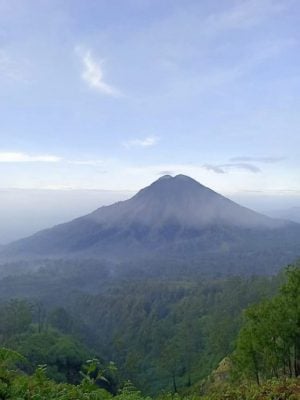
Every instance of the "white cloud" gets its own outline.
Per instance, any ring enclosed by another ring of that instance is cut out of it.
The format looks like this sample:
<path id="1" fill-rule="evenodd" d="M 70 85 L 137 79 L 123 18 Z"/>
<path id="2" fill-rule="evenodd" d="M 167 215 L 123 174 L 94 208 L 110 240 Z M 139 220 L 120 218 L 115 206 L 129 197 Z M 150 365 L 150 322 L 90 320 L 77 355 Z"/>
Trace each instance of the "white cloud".
<path id="1" fill-rule="evenodd" d="M 34 162 L 57 162 L 61 161 L 61 158 L 57 156 L 51 155 L 32 155 L 20 152 L 0 152 L 0 163 L 13 163 Z"/>
<path id="2" fill-rule="evenodd" d="M 135 147 L 150 147 L 155 145 L 158 143 L 159 139 L 157 136 L 149 136 L 143 139 L 134 139 L 123 143 L 124 146 L 128 148 Z"/>
<path id="3" fill-rule="evenodd" d="M 82 73 L 82 79 L 92 88 L 106 95 L 116 97 L 118 97 L 122 94 L 119 90 L 104 81 L 103 72 L 102 67 L 103 61 L 97 61 L 92 55 L 90 51 L 87 51 L 83 54 L 81 54 L 81 60 L 83 64 L 84 69 Z"/>
<path id="4" fill-rule="evenodd" d="M 265 163 L 270 164 L 280 162 L 285 160 L 285 157 L 266 156 L 264 157 L 256 157 L 244 156 L 242 157 L 234 157 L 229 160 L 232 162 L 254 162 Z"/>

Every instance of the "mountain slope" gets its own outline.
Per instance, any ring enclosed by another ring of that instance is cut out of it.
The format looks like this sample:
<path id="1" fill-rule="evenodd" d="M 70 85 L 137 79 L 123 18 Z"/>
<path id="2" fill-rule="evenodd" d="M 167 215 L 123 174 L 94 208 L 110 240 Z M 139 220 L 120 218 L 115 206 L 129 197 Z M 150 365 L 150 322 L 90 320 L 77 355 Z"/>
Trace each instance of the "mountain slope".
<path id="1" fill-rule="evenodd" d="M 300 225 L 270 218 L 243 207 L 242 207 L 183 174 L 175 177 L 164 176 L 139 192 L 130 199 L 100 208 L 88 215 L 40 232 L 28 238 L 17 241 L 4 248 L 1 255 L 20 258 L 28 256 L 39 257 L 63 257 L 67 256 L 86 257 L 98 257 L 115 261 L 134 260 L 147 257 L 152 259 L 172 257 L 186 261 L 218 256 L 235 257 L 237 253 L 245 256 L 258 251 L 276 253 L 279 258 L 284 255 L 283 259 L 289 261 L 300 255 L 300 234 Z"/>

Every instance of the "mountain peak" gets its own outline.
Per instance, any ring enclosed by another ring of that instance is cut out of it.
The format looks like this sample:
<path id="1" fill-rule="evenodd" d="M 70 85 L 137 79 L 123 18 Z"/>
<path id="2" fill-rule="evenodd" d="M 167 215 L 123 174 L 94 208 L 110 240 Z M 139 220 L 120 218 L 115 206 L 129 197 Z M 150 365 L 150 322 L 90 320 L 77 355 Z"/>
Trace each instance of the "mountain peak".
<path id="1" fill-rule="evenodd" d="M 195 182 L 198 184 L 200 183 L 198 182 L 192 178 L 186 175 L 182 174 L 180 174 L 173 176 L 169 174 L 164 174 L 166 175 L 163 175 L 155 181 L 153 183 L 157 182 L 158 181 L 164 181 L 168 180 L 181 181 L 191 182 Z"/>
<path id="2" fill-rule="evenodd" d="M 272 228 L 279 228 L 282 223 L 242 207 L 191 178 L 181 174 L 175 176 L 165 175 L 140 191 L 130 199 L 100 208 L 85 216 L 72 221 L 38 233 L 31 237 L 14 243 L 3 249 L 2 255 L 14 256 L 18 257 L 24 254 L 37 257 L 41 256 L 82 255 L 89 256 L 94 255 L 118 261 L 127 258 L 160 256 L 164 254 L 173 257 L 183 257 L 183 259 L 205 258 L 212 254 L 220 254 L 223 260 L 223 248 L 228 249 L 232 247 L 233 251 L 240 246 L 240 237 L 245 237 L 245 243 L 242 247 L 243 252 L 249 253 L 248 246 L 253 240 L 252 232 L 256 235 L 271 234 Z M 278 243 L 275 230 L 272 239 L 265 242 L 267 249 L 273 238 Z M 293 226 L 287 225 L 287 229 L 294 230 Z"/>
<path id="3" fill-rule="evenodd" d="M 193 229 L 202 229 L 208 226 L 237 226 L 246 228 L 274 226 L 274 221 L 271 219 L 240 206 L 232 201 L 219 194 L 188 176 L 180 174 L 173 177 L 170 175 L 165 175 L 161 177 L 148 186 L 139 191 L 133 198 L 127 201 L 121 206 L 117 210 L 111 209 L 113 214 L 112 218 L 124 221 L 129 225 L 133 222 L 145 226 L 152 227 L 163 226 L 171 221 L 185 228 L 189 227 Z"/>
<path id="4" fill-rule="evenodd" d="M 171 175 L 167 174 L 162 176 L 156 181 L 160 181 L 169 179 L 173 179 L 173 177 Z"/>
<path id="5" fill-rule="evenodd" d="M 156 185 L 159 185 L 159 187 L 166 187 L 166 190 L 169 190 L 176 187 L 178 188 L 182 187 L 182 190 L 190 190 L 187 188 L 196 186 L 199 188 L 197 189 L 204 188 L 209 189 L 204 186 L 194 179 L 186 175 L 180 174 L 173 176 L 167 174 L 162 176 L 155 181 L 147 187 L 141 190 L 141 192 L 148 188 L 156 187 Z"/>
<path id="6" fill-rule="evenodd" d="M 174 179 L 178 180 L 191 181 L 197 182 L 194 179 L 186 175 L 182 174 L 179 174 L 175 176 Z"/>
<path id="7" fill-rule="evenodd" d="M 193 195 L 196 191 L 200 191 L 205 187 L 195 180 L 185 175 L 180 174 L 175 176 L 168 175 L 164 175 L 152 183 L 148 186 L 140 190 L 135 197 L 142 198 L 146 199 L 147 197 L 148 201 L 151 196 L 154 202 L 172 202 L 176 201 L 178 203 L 181 199 L 186 198 Z"/>

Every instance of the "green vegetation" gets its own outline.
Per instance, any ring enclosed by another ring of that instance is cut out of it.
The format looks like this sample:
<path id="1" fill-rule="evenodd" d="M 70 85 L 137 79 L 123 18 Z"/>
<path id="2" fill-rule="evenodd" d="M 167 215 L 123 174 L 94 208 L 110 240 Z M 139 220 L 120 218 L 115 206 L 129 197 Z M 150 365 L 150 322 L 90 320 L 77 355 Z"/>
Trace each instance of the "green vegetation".
<path id="1" fill-rule="evenodd" d="M 249 308 L 246 313 L 246 320 L 238 338 L 236 354 L 234 358 L 237 368 L 241 375 L 249 378 L 253 377 L 258 384 L 267 378 L 284 376 L 291 377 L 298 377 L 300 374 L 300 268 L 295 267 L 287 269 L 287 282 L 282 286 L 279 294 L 273 298 L 253 307 Z"/>
<path id="2" fill-rule="evenodd" d="M 300 384 L 299 379 L 273 379 L 266 381 L 261 386 L 251 383 L 245 383 L 237 385 L 232 384 L 230 385 L 223 385 L 217 389 L 213 390 L 206 395 L 199 398 L 203 400 L 299 400 L 300 396 Z"/>
<path id="3" fill-rule="evenodd" d="M 51 273 L 42 271 L 24 278 L 22 290 L 24 296 L 27 290 L 27 300 L 22 302 L 23 313 L 27 318 L 22 327 L 4 333 L 2 344 L 12 348 L 26 356 L 31 364 L 27 371 L 32 372 L 37 365 L 47 363 L 50 376 L 58 381 L 66 380 L 70 383 L 76 382 L 77 377 L 75 372 L 68 376 L 63 364 L 59 362 L 57 348 L 61 347 L 64 352 L 71 353 L 70 362 L 76 370 L 84 360 L 91 356 L 82 350 L 78 343 L 94 355 L 108 362 L 112 360 L 117 364 L 121 380 L 129 379 L 145 393 L 153 395 L 165 390 L 174 391 L 178 389 L 191 387 L 194 383 L 207 376 L 225 356 L 233 352 L 235 339 L 241 325 L 243 310 L 260 299 L 269 297 L 276 293 L 280 278 L 257 277 L 245 279 L 236 277 L 210 280 L 196 279 L 175 280 L 145 279 L 116 280 L 99 284 L 98 294 L 72 287 L 72 282 L 81 282 L 84 287 L 84 279 L 69 275 L 67 270 L 61 279 L 62 272 L 55 274 L 51 281 Z M 11 302 L 4 301 L 2 307 L 7 315 L 11 312 Z M 39 293 L 46 286 L 52 286 L 53 291 L 46 290 L 37 298 L 33 298 L 34 290 Z M 11 286 L 21 281 L 23 277 L 9 278 Z M 54 289 L 54 279 L 61 285 L 61 290 Z M 37 280 L 35 287 L 28 285 L 29 280 Z M 89 278 L 93 282 L 92 273 L 88 273 Z"/>
<path id="4" fill-rule="evenodd" d="M 300 265 L 298 264 L 275 277 L 232 278 L 212 280 L 172 280 L 144 279 L 116 281 L 99 289 L 99 293 L 84 292 L 71 287 L 60 297 L 44 297 L 10 300 L 2 300 L 0 307 L 0 399 L 107 399 L 111 398 L 139 400 L 148 395 L 163 399 L 172 397 L 191 399 L 232 400 L 295 399 L 300 398 Z"/>
<path id="5" fill-rule="evenodd" d="M 97 364 L 93 359 L 84 366 L 84 373 L 82 372 L 83 377 L 81 381 L 78 385 L 65 384 L 58 384 L 51 380 L 47 377 L 48 373 L 46 366 L 39 366 L 31 376 L 26 375 L 19 372 L 16 367 L 18 361 L 23 360 L 23 357 L 14 351 L 3 348 L 0 351 L 0 398 L 4 400 L 14 399 L 19 400 L 42 399 L 46 400 L 51 399 L 72 400 L 79 399 L 104 400 L 109 399 L 113 396 L 104 389 L 99 388 L 97 384 L 97 379 L 104 379 L 97 370 Z M 97 374 L 93 377 L 95 370 Z"/>
<path id="6" fill-rule="evenodd" d="M 125 382 L 123 386 L 114 397 L 106 390 L 99 387 L 98 382 L 105 378 L 101 375 L 102 371 L 97 371 L 97 360 L 90 360 L 83 366 L 82 379 L 80 383 L 76 385 L 61 383 L 57 383 L 47 377 L 47 370 L 46 366 L 39 366 L 32 375 L 26 375 L 20 372 L 16 366 L 18 362 L 24 358 L 14 351 L 3 348 L 0 351 L 0 399 L 5 400 L 48 400 L 52 399 L 63 400 L 112 400 L 151 400 L 151 398 L 143 396 L 129 381 Z M 196 390 L 193 394 L 181 395 L 177 394 L 173 395 L 167 393 L 159 395 L 158 400 L 169 400 L 173 399 L 180 400 L 255 400 L 295 400 L 299 399 L 300 393 L 300 384 L 299 380 L 293 379 L 277 379 L 266 381 L 260 386 L 248 382 L 238 385 L 224 383 L 220 386 L 212 388 L 208 394 L 200 395 Z"/>

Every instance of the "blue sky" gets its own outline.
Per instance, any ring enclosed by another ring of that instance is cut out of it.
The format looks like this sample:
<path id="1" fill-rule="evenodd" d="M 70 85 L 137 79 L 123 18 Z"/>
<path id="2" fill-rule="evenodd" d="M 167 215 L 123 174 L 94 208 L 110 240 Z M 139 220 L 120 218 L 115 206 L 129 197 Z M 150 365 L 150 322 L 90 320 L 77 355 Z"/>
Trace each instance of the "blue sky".
<path id="1" fill-rule="evenodd" d="M 300 57 L 299 0 L 209 0 L 205 1 L 179 0 L 0 0 L 0 189 L 84 190 L 97 189 L 132 191 L 139 189 L 165 173 L 190 175 L 204 184 L 224 194 L 256 193 L 271 196 L 289 196 L 299 203 L 300 193 Z"/>

